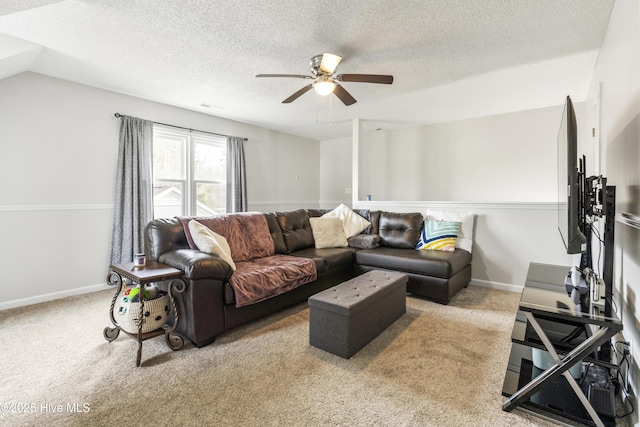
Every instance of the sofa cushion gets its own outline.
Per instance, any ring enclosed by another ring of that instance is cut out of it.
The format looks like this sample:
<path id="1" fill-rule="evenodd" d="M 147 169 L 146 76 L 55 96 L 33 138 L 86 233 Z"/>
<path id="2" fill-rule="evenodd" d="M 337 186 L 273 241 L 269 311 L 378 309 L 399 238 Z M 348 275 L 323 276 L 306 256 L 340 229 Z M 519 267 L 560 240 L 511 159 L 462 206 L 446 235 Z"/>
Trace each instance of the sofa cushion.
<path id="1" fill-rule="evenodd" d="M 280 212 L 276 213 L 276 217 L 281 228 L 285 244 L 289 253 L 298 250 L 315 246 L 312 231 L 309 221 L 308 213 L 304 209 L 300 209 L 289 212 Z"/>
<path id="2" fill-rule="evenodd" d="M 371 223 L 342 203 L 335 209 L 323 215 L 322 218 L 330 217 L 334 217 L 338 218 L 342 221 L 344 230 L 347 238 L 354 236 L 361 233 L 371 225 Z"/>
<path id="3" fill-rule="evenodd" d="M 342 222 L 339 218 L 323 217 L 309 219 L 316 248 L 323 248 L 344 247 L 348 246 L 347 239 L 344 230 Z"/>
<path id="4" fill-rule="evenodd" d="M 188 224 L 189 229 L 192 239 L 200 251 L 216 255 L 229 264 L 234 271 L 236 270 L 236 266 L 232 258 L 230 246 L 225 238 L 204 225 L 192 219 Z"/>
<path id="5" fill-rule="evenodd" d="M 287 254 L 288 252 L 280 226 L 276 217 L 275 213 L 270 212 L 264 214 L 267 221 L 270 233 L 274 243 L 274 249 L 276 254 Z"/>
<path id="6" fill-rule="evenodd" d="M 291 254 L 293 256 L 303 257 L 311 259 L 315 262 L 318 274 L 323 274 L 337 269 L 341 269 L 351 267 L 353 263 L 353 254 L 356 249 L 348 248 L 325 248 L 321 249 L 313 248 L 302 249 Z"/>
<path id="7" fill-rule="evenodd" d="M 304 284 L 308 283 L 317 279 L 317 273 L 314 263 L 308 259 L 286 255 L 276 255 L 258 258 L 243 262 L 237 263 L 237 269 L 231 277 L 229 281 L 234 290 L 236 307 L 240 307 L 256 303 L 284 293 Z"/>
<path id="8" fill-rule="evenodd" d="M 310 218 L 319 217 L 320 217 L 334 209 L 329 209 L 323 208 L 321 209 L 308 209 L 306 210 Z"/>
<path id="9" fill-rule="evenodd" d="M 450 278 L 470 264 L 471 260 L 471 254 L 463 249 L 457 249 L 453 252 L 435 251 L 418 251 L 414 249 L 402 249 L 381 247 L 376 249 L 366 250 L 360 250 L 355 253 L 355 259 L 357 264 L 365 265 L 383 269 L 398 271 L 442 278 Z"/>
<path id="10" fill-rule="evenodd" d="M 381 239 L 381 246 L 397 248 L 415 249 L 419 239 L 423 221 L 423 216 L 419 213 L 404 213 L 386 212 L 382 211 L 379 217 L 378 234 Z"/>
<path id="11" fill-rule="evenodd" d="M 243 254 L 237 261 L 242 261 L 274 255 L 275 251 L 274 244 L 265 216 L 261 213 L 243 213 L 232 214 L 236 217 L 237 224 L 242 236 L 239 243 L 243 249 Z M 230 245 L 234 244 L 230 241 Z"/>
<path id="12" fill-rule="evenodd" d="M 368 231 L 368 234 L 374 234 L 378 235 L 379 233 L 379 222 L 381 211 L 370 211 L 369 216 L 368 220 L 372 223 Z"/>

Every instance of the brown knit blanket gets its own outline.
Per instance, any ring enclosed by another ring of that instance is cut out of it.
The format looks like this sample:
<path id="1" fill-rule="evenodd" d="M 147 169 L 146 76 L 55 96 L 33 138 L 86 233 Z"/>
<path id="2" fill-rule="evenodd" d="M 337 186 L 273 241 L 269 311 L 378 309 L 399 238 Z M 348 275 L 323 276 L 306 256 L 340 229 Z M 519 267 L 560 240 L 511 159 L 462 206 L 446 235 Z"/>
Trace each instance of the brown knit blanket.
<path id="1" fill-rule="evenodd" d="M 187 240 L 192 249 L 197 249 L 189 231 L 188 222 L 194 219 L 226 238 L 231 250 L 231 254 L 237 269 L 232 275 L 229 282 L 234 290 L 237 307 L 253 304 L 283 293 L 309 282 L 316 280 L 317 274 L 315 264 L 311 259 L 284 255 L 274 255 L 274 245 L 265 216 L 261 213 L 235 213 L 206 217 L 179 217 L 184 229 Z"/>
<path id="2" fill-rule="evenodd" d="M 293 289 L 317 279 L 317 273 L 315 264 L 311 259 L 286 255 L 274 255 L 236 263 L 237 269 L 230 278 L 230 283 L 234 290 L 235 295 L 236 307 L 241 307 L 265 300 Z"/>

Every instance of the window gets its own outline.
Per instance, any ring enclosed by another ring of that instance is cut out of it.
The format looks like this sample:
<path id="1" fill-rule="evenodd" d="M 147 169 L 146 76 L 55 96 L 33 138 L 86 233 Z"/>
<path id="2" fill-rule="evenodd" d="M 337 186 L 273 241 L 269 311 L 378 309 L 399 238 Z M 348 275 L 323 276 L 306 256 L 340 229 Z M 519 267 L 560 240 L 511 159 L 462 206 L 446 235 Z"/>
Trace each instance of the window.
<path id="1" fill-rule="evenodd" d="M 226 212 L 226 139 L 218 136 L 167 127 L 154 124 L 153 147 L 154 216 L 156 218 L 181 215 L 190 216 L 208 216 Z"/>

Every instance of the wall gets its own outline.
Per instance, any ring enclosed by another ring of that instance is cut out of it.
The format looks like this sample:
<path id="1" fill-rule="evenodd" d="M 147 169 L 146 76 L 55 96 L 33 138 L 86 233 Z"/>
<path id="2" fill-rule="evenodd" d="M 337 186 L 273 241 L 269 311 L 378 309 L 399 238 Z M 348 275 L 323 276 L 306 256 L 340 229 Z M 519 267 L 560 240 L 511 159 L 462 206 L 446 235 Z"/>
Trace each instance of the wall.
<path id="1" fill-rule="evenodd" d="M 561 119 L 565 94 L 559 94 L 559 106 L 391 131 L 364 133 L 359 143 L 359 155 L 352 166 L 359 169 L 359 196 L 353 199 L 353 207 L 426 214 L 426 209 L 474 212 L 476 216 L 472 271 L 472 281 L 476 284 L 517 291 L 522 288 L 530 261 L 570 266 L 573 257 L 566 255 L 557 227 L 557 136 Z M 339 165 L 351 157 L 351 138 L 325 141 L 321 142 L 322 164 Z M 334 174 L 335 168 L 322 169 L 320 193 L 338 196 L 339 190 L 352 185 L 349 173 Z M 578 119 L 585 117 L 583 103 L 575 103 Z M 362 201 L 368 193 L 372 195 L 372 202 Z M 323 187 L 329 180 L 334 191 Z"/>
<path id="2" fill-rule="evenodd" d="M 245 155 L 246 159 L 248 190 L 248 211 L 274 211 L 313 207 L 318 206 L 320 181 L 319 164 L 318 160 L 320 148 L 318 142 L 287 134 L 260 128 L 255 128 L 260 130 L 260 135 L 248 136 L 249 140 L 246 144 Z"/>
<path id="3" fill-rule="evenodd" d="M 327 208 L 334 207 L 342 203 L 350 205 L 352 197 L 351 192 L 352 188 L 351 181 L 352 160 L 351 145 L 351 138 L 342 138 L 339 139 L 323 141 L 320 145 L 320 206 Z"/>
<path id="4" fill-rule="evenodd" d="M 599 124 L 600 146 L 586 148 L 591 152 L 601 152 L 601 173 L 608 177 L 608 184 L 616 186 L 617 209 L 615 241 L 614 298 L 622 314 L 624 329 L 624 338 L 632 342 L 632 354 L 637 362 L 640 349 L 640 315 L 638 311 L 638 296 L 640 292 L 640 183 L 640 68 L 640 4 L 634 0 L 617 0 L 611 16 L 606 36 L 601 49 L 589 94 L 589 102 L 599 107 L 599 121 L 597 107 L 592 114 L 592 123 Z M 632 384 L 636 385 L 635 391 L 637 396 L 640 377 L 636 362 L 632 375 Z"/>
<path id="5" fill-rule="evenodd" d="M 374 200 L 437 200 L 460 201 L 535 201 L 550 202 L 557 201 L 556 142 L 562 109 L 560 105 L 555 107 L 498 115 L 384 132 L 370 133 L 363 138 L 360 147 L 360 200 L 367 194 L 371 194 Z M 564 98 L 562 94 L 558 98 L 558 104 L 563 102 Z"/>
<path id="6" fill-rule="evenodd" d="M 33 73 L 23 73 L 0 81 L 0 181 L 2 185 L 0 198 L 0 268 L 3 273 L 0 309 L 52 299 L 103 288 L 108 267 L 118 142 L 119 120 L 113 116 L 116 112 L 195 129 L 247 137 L 245 152 L 247 164 L 249 210 L 274 210 L 316 206 L 319 199 L 319 143 L 283 133 L 85 86 Z"/>

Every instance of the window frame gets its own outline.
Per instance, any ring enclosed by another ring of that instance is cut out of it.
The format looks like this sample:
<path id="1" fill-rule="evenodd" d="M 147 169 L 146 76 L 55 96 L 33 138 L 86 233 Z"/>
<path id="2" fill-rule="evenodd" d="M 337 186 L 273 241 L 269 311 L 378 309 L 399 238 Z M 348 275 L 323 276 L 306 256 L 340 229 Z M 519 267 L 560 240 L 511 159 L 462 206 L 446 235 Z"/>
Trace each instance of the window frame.
<path id="1" fill-rule="evenodd" d="M 226 166 L 227 146 L 225 137 L 187 129 L 182 129 L 164 125 L 153 124 L 153 148 L 155 148 L 156 137 L 162 137 L 180 139 L 184 141 L 181 151 L 182 157 L 182 178 L 158 178 L 154 169 L 152 179 L 154 188 L 157 183 L 179 183 L 182 187 L 182 194 L 180 208 L 181 212 L 180 215 L 187 216 L 197 216 L 198 203 L 197 194 L 197 189 L 199 184 L 207 184 L 222 185 L 226 190 Z M 225 162 L 225 169 L 222 180 L 195 179 L 195 153 L 197 144 L 212 146 L 223 150 Z M 221 210 L 226 213 L 226 193 L 225 195 L 225 203 Z M 156 217 L 155 210 L 155 199 L 154 202 L 154 217 Z M 152 154 L 153 161 L 155 161 L 154 154 Z M 152 153 L 156 153 L 153 149 Z"/>

